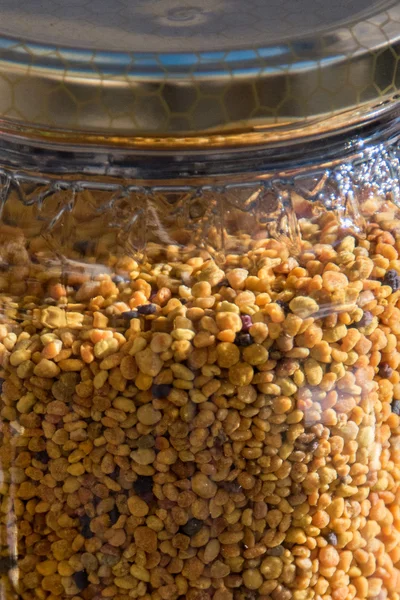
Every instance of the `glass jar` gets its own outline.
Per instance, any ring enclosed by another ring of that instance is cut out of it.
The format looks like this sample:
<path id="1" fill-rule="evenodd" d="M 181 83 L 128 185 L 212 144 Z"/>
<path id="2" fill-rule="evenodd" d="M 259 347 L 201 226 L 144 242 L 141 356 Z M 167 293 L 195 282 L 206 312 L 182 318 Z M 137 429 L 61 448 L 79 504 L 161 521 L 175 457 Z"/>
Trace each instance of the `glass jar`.
<path id="1" fill-rule="evenodd" d="M 5 600 L 400 600 L 400 294 L 399 83 L 399 0 L 336 2 L 325 0 L 207 0 L 191 5 L 175 0 L 100 0 L 84 5 L 76 0 L 34 2 L 0 1 L 0 597 Z"/>

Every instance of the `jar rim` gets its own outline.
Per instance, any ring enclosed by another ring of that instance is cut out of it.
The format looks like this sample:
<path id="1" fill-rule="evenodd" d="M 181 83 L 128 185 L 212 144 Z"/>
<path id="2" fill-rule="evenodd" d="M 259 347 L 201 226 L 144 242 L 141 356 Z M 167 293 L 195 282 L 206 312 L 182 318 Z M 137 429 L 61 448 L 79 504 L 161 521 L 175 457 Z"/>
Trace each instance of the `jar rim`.
<path id="1" fill-rule="evenodd" d="M 274 126 L 262 126 L 232 131 L 206 132 L 200 135 L 150 135 L 146 136 L 132 135 L 110 135 L 85 131 L 61 130 L 53 127 L 49 129 L 8 119 L 0 119 L 0 134 L 12 138 L 29 140 L 33 143 L 78 146 L 82 147 L 111 148 L 165 153 L 193 151 L 206 153 L 215 150 L 233 151 L 242 149 L 273 146 L 277 144 L 307 141 L 314 138 L 355 133 L 361 128 L 382 118 L 390 118 L 400 110 L 400 95 L 397 93 L 377 103 L 372 102 L 365 106 L 316 119 L 278 124 Z"/>
<path id="2" fill-rule="evenodd" d="M 314 135 L 271 140 L 267 143 L 248 145 L 201 145 L 157 147 L 152 143 L 144 146 L 128 144 L 124 145 L 114 143 L 106 138 L 86 140 L 64 137 L 55 138 L 43 132 L 41 136 L 20 129 L 6 130 L 0 121 L 0 166 L 15 173 L 17 177 L 27 174 L 56 178 L 72 184 L 88 177 L 111 182 L 115 185 L 129 184 L 143 186 L 176 185 L 180 186 L 208 185 L 215 189 L 228 178 L 232 184 L 249 178 L 266 181 L 283 174 L 290 176 L 316 169 L 330 169 L 344 162 L 352 161 L 375 148 L 397 145 L 400 139 L 400 108 L 395 102 L 374 113 L 374 117 L 356 125 L 347 125 L 323 134 L 318 130 Z"/>

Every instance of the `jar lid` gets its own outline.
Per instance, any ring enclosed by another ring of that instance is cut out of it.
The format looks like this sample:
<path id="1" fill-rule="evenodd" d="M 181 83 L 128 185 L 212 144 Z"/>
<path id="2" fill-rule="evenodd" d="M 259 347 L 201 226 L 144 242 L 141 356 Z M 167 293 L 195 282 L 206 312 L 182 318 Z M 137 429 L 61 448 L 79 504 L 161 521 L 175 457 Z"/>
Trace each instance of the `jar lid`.
<path id="1" fill-rule="evenodd" d="M 360 121 L 366 113 L 394 96 L 400 85 L 400 0 L 209 0 L 0 0 L 0 118 L 3 131 L 8 127 L 26 131 L 57 132 L 61 135 L 80 135 L 142 139 L 143 143 L 169 139 L 234 139 L 251 132 L 254 140 L 278 131 L 300 131 L 312 123 L 314 127 L 324 128 L 324 123 Z"/>

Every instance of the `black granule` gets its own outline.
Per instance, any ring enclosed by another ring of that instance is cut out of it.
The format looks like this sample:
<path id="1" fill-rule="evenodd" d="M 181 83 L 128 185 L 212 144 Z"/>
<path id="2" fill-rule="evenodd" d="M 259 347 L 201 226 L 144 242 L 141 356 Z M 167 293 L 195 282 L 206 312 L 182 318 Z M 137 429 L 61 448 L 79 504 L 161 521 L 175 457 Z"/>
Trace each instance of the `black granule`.
<path id="1" fill-rule="evenodd" d="M 4 378 L 0 378 L 0 393 L 2 392 L 2 388 L 5 381 L 5 379 Z"/>
<path id="2" fill-rule="evenodd" d="M 382 363 L 379 368 L 379 376 L 383 378 L 389 378 L 391 377 L 393 373 L 393 369 L 386 363 Z"/>
<path id="3" fill-rule="evenodd" d="M 40 462 L 44 464 L 48 464 L 50 458 L 46 450 L 42 450 L 44 451 L 40 451 L 35 454 L 35 459 Z"/>
<path id="4" fill-rule="evenodd" d="M 399 416 L 400 416 L 400 400 L 394 400 L 391 405 L 391 409 L 393 413 Z"/>
<path id="5" fill-rule="evenodd" d="M 153 398 L 158 399 L 168 398 L 167 397 L 172 389 L 172 385 L 166 384 L 154 384 L 151 389 Z"/>
<path id="6" fill-rule="evenodd" d="M 360 321 L 359 320 L 356 324 L 357 327 L 367 327 L 371 324 L 373 320 L 373 316 L 371 312 L 369 311 L 364 311 L 363 315 Z"/>
<path id="7" fill-rule="evenodd" d="M 112 279 L 113 283 L 117 284 L 123 283 L 127 281 L 124 277 L 119 275 L 115 275 Z"/>
<path id="8" fill-rule="evenodd" d="M 121 317 L 126 320 L 129 320 L 139 318 L 139 314 L 137 310 L 130 310 L 132 311 L 128 311 L 121 313 Z"/>
<path id="9" fill-rule="evenodd" d="M 195 518 L 191 518 L 185 525 L 180 528 L 181 532 L 186 535 L 190 537 L 194 535 L 200 531 L 204 524 L 204 522 L 200 520 Z"/>
<path id="10" fill-rule="evenodd" d="M 6 556 L 8 557 L 0 557 L 0 576 L 2 575 L 6 575 L 9 571 L 17 566 L 17 560 L 15 557 L 11 556 Z"/>
<path id="11" fill-rule="evenodd" d="M 120 467 L 118 466 L 116 466 L 114 470 L 109 476 L 109 477 L 115 481 L 117 480 L 120 474 Z"/>
<path id="12" fill-rule="evenodd" d="M 283 310 L 285 314 L 288 314 L 290 311 L 289 304 L 286 302 L 282 300 L 276 300 L 275 303 L 280 306 Z"/>
<path id="13" fill-rule="evenodd" d="M 214 286 L 216 289 L 220 289 L 222 287 L 229 287 L 229 282 L 227 278 L 223 279 Z"/>
<path id="14" fill-rule="evenodd" d="M 278 557 L 282 556 L 284 552 L 284 547 L 281 545 L 279 545 L 272 548 L 267 549 L 267 553 L 269 556 L 273 556 Z"/>
<path id="15" fill-rule="evenodd" d="M 157 310 L 157 306 L 154 304 L 150 303 L 150 304 L 138 306 L 137 308 L 137 312 L 141 315 L 154 315 Z"/>
<path id="16" fill-rule="evenodd" d="M 334 532 L 330 532 L 326 535 L 326 539 L 328 543 L 334 546 L 336 546 L 338 542 L 338 540 L 336 535 Z"/>
<path id="17" fill-rule="evenodd" d="M 117 507 L 115 507 L 109 512 L 110 520 L 112 525 L 114 525 L 116 524 L 120 516 L 120 513 Z"/>
<path id="18" fill-rule="evenodd" d="M 91 531 L 90 526 L 91 519 L 88 515 L 84 514 L 84 515 L 80 517 L 81 528 L 81 532 L 82 536 L 86 539 L 90 539 L 94 537 L 94 533 Z"/>
<path id="19" fill-rule="evenodd" d="M 142 498 L 147 495 L 152 494 L 153 488 L 153 478 L 149 476 L 138 476 L 137 480 L 134 482 L 133 487 L 136 494 Z"/>
<path id="20" fill-rule="evenodd" d="M 77 572 L 73 574 L 73 579 L 75 583 L 75 584 L 79 590 L 83 590 L 87 588 L 89 584 L 88 574 L 87 574 L 86 570 L 82 570 Z"/>
<path id="21" fill-rule="evenodd" d="M 382 281 L 383 285 L 387 285 L 391 287 L 393 291 L 394 292 L 400 289 L 400 277 L 396 270 L 392 269 L 388 271 L 387 271 Z"/>
<path id="22" fill-rule="evenodd" d="M 235 339 L 235 344 L 240 347 L 245 347 L 249 346 L 253 344 L 253 340 L 252 336 L 248 333 L 242 332 L 240 332 L 236 334 Z"/>

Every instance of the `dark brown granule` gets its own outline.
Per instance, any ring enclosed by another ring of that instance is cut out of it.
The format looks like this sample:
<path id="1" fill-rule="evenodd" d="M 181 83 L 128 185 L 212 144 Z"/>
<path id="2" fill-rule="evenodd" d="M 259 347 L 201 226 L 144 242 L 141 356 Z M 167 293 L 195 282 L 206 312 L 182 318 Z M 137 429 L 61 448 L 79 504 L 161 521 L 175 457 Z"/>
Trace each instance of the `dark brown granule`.
<path id="1" fill-rule="evenodd" d="M 149 303 L 151 304 L 142 305 L 137 307 L 137 311 L 139 315 L 145 315 L 143 316 L 151 315 L 155 314 L 157 310 L 157 306 L 155 304 Z"/>
<path id="2" fill-rule="evenodd" d="M 181 532 L 186 535 L 190 537 L 194 535 L 200 531 L 200 530 L 204 525 L 204 521 L 195 518 L 191 518 L 185 525 L 181 527 Z"/>
<path id="3" fill-rule="evenodd" d="M 94 537 L 94 533 L 91 531 L 90 526 L 91 521 L 90 517 L 86 514 L 84 514 L 84 515 L 80 517 L 80 529 L 81 533 L 85 539 L 90 539 Z"/>
<path id="4" fill-rule="evenodd" d="M 400 416 L 400 400 L 394 400 L 391 405 L 391 409 L 394 414 Z"/>
<path id="5" fill-rule="evenodd" d="M 236 335 L 235 340 L 235 344 L 240 347 L 245 347 L 249 346 L 253 344 L 253 340 L 250 334 L 246 332 L 241 332 L 237 334 Z"/>
<path id="6" fill-rule="evenodd" d="M 400 277 L 398 273 L 394 269 L 390 269 L 392 270 L 387 271 L 382 281 L 383 285 L 387 285 L 391 287 L 393 292 L 395 292 L 400 289 Z"/>
<path id="7" fill-rule="evenodd" d="M 392 375 L 393 373 L 393 369 L 386 363 L 382 363 L 379 367 L 379 376 L 383 378 L 389 379 Z"/>
<path id="8" fill-rule="evenodd" d="M 328 543 L 334 546 L 336 546 L 338 542 L 338 540 L 337 536 L 334 532 L 330 532 L 326 535 L 326 539 Z"/>
<path id="9" fill-rule="evenodd" d="M 126 311 L 121 314 L 121 317 L 125 320 L 130 321 L 131 319 L 135 319 L 139 318 L 139 312 L 136 310 L 132 310 L 130 311 Z"/>
<path id="10" fill-rule="evenodd" d="M 270 548 L 267 550 L 267 554 L 270 556 L 280 557 L 281 556 L 284 554 L 284 547 L 281 545 L 279 545 L 272 548 Z"/>
<path id="11" fill-rule="evenodd" d="M 152 477 L 146 476 L 139 476 L 135 482 L 134 481 L 133 487 L 137 495 L 144 498 L 145 497 L 152 493 L 154 483 Z"/>
<path id="12" fill-rule="evenodd" d="M 172 385 L 166 384 L 154 384 L 151 389 L 153 397 L 157 399 L 166 398 L 167 398 L 172 389 Z"/>
<path id="13" fill-rule="evenodd" d="M 373 319 L 373 314 L 369 311 L 364 311 L 362 318 L 356 323 L 356 327 L 360 328 L 361 327 L 367 327 L 372 323 Z"/>
<path id="14" fill-rule="evenodd" d="M 89 584 L 88 574 L 87 574 L 86 570 L 82 570 L 74 573 L 73 576 L 74 581 L 79 590 L 81 591 L 87 588 Z"/>

